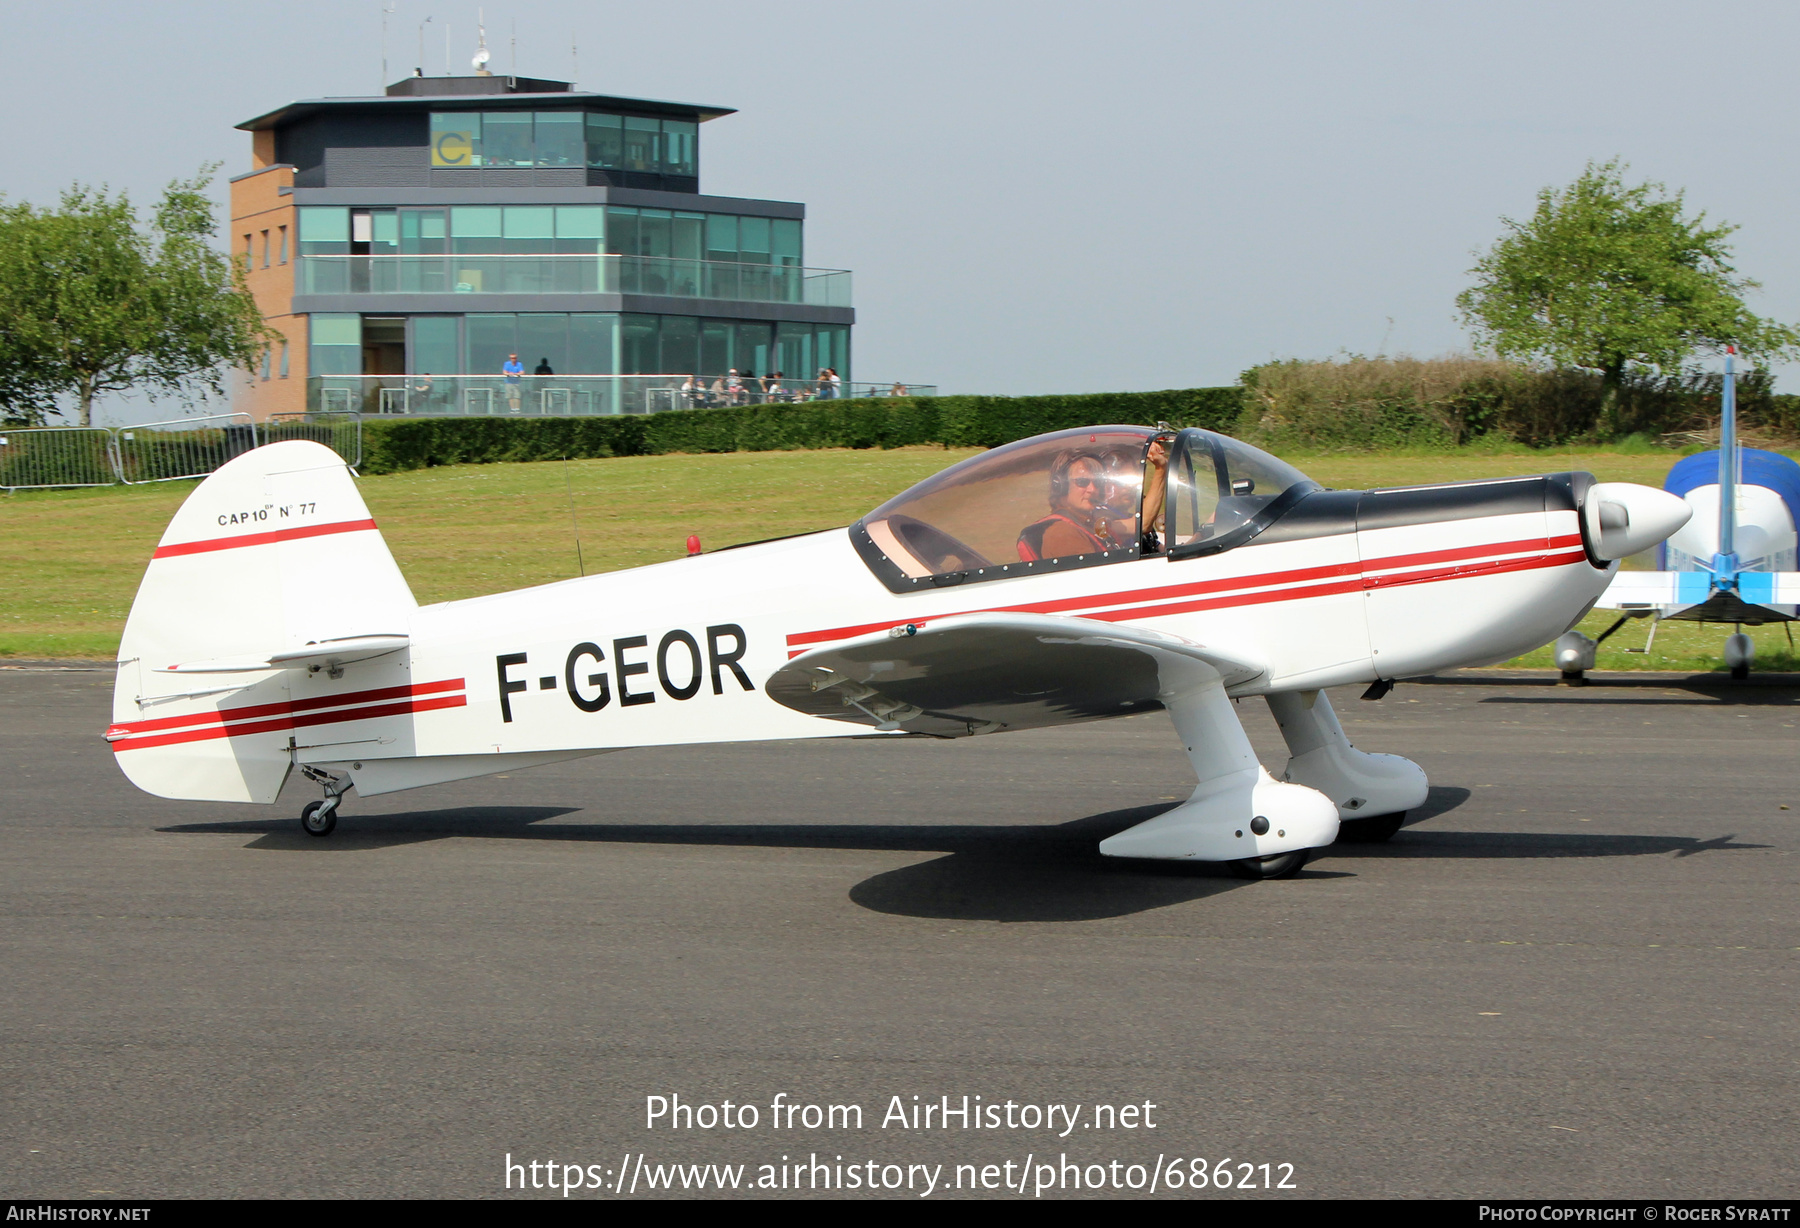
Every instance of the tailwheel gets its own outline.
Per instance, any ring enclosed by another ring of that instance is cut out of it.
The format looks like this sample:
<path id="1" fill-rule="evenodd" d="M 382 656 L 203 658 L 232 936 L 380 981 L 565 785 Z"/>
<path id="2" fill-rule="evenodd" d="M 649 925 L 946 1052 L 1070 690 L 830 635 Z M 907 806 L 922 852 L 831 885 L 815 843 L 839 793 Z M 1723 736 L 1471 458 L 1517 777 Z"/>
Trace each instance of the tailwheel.
<path id="1" fill-rule="evenodd" d="M 1754 662 L 1755 648 L 1754 640 L 1742 633 L 1741 629 L 1726 639 L 1723 656 L 1730 672 L 1730 677 L 1735 681 L 1743 681 L 1748 679 Z"/>
<path id="2" fill-rule="evenodd" d="M 1251 880 L 1280 879 L 1293 877 L 1307 863 L 1311 849 L 1303 849 L 1264 857 L 1238 860 L 1227 863 L 1233 875 L 1240 878 Z"/>
<path id="3" fill-rule="evenodd" d="M 303 829 L 309 836 L 322 837 L 329 836 L 335 827 L 338 798 L 332 797 L 324 800 L 308 803 L 301 812 L 300 822 Z"/>
<path id="4" fill-rule="evenodd" d="M 1341 821 L 1338 838 L 1339 843 L 1378 843 L 1387 841 L 1401 829 L 1406 815 L 1404 811 L 1391 814 L 1367 817 Z"/>

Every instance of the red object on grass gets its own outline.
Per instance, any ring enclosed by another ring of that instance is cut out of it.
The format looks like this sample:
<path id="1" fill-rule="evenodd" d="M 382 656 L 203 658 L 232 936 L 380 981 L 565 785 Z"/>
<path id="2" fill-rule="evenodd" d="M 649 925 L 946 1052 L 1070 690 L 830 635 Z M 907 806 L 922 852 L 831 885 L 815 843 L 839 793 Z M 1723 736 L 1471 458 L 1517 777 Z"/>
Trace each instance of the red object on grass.
<path id="1" fill-rule="evenodd" d="M 702 551 L 700 539 L 697 534 L 690 534 L 687 540 L 687 551 L 689 556 L 699 555 Z"/>

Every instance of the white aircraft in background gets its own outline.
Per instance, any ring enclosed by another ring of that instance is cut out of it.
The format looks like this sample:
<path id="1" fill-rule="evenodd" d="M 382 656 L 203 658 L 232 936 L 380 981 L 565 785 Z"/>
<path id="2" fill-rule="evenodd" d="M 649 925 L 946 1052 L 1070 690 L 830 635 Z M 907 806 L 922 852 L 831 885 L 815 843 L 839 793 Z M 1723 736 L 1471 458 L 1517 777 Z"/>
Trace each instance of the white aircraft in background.
<path id="1" fill-rule="evenodd" d="M 882 505 L 853 525 L 488 597 L 418 606 L 338 455 L 313 442 L 278 442 L 234 458 L 198 486 L 172 520 L 149 564 L 123 636 L 109 739 L 121 769 L 139 788 L 166 798 L 272 803 L 294 769 L 325 790 L 301 815 L 307 833 L 328 835 L 349 787 L 367 796 L 633 747 L 842 736 L 957 738 L 1167 710 L 1199 780 L 1185 803 L 1101 842 L 1105 855 L 1227 862 L 1246 878 L 1286 877 L 1335 838 L 1386 839 L 1427 795 L 1425 772 L 1406 759 L 1352 748 L 1323 688 L 1365 682 L 1376 699 L 1398 678 L 1504 660 L 1552 640 L 1592 608 L 1622 557 L 1652 546 L 1687 521 L 1689 506 L 1663 491 L 1572 473 L 1364 492 L 1325 490 L 1279 459 L 1208 430 L 1100 426 L 1028 438 L 964 460 Z M 1279 780 L 1260 766 L 1232 700 L 1263 695 L 1291 752 Z"/>
<path id="2" fill-rule="evenodd" d="M 1684 499 L 1693 512 L 1690 520 L 1659 547 L 1658 571 L 1621 570 L 1614 576 L 1597 606 L 1622 611 L 1622 617 L 1595 640 L 1578 631 L 1567 632 L 1555 643 L 1554 655 L 1567 680 L 1576 680 L 1593 667 L 1598 644 L 1633 618 L 1654 618 L 1645 651 L 1653 644 L 1657 622 L 1665 620 L 1748 625 L 1795 621 L 1800 602 L 1796 525 L 1800 520 L 1800 465 L 1780 454 L 1740 446 L 1736 435 L 1734 351 L 1727 351 L 1721 402 L 1720 449 L 1683 458 L 1670 469 L 1663 489 Z M 1746 679 L 1754 659 L 1754 642 L 1739 629 L 1726 639 L 1723 656 L 1733 679 Z"/>

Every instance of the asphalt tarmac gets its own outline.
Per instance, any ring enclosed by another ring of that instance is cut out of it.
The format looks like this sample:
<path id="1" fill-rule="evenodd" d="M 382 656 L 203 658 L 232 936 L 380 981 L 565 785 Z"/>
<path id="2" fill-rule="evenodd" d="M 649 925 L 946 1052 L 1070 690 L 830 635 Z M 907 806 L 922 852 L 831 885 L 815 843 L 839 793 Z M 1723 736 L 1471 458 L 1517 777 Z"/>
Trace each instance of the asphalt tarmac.
<path id="1" fill-rule="evenodd" d="M 1294 880 L 1244 884 L 1219 869 L 1108 862 L 1094 843 L 1187 795 L 1192 777 L 1163 715 L 960 741 L 786 743 L 630 752 L 348 804 L 332 838 L 307 838 L 294 818 L 313 790 L 292 785 L 274 808 L 169 802 L 140 795 L 116 772 L 104 743 L 111 673 L 0 669 L 0 1189 L 6 1197 L 508 1196 L 552 1163 L 589 1198 L 659 1195 L 670 1164 L 744 1166 L 738 1197 L 818 1156 L 799 1183 L 874 1179 L 883 1197 L 944 1197 L 1123 1196 L 1155 1170 L 1158 1196 L 1214 1195 L 1221 1160 L 1236 1197 L 1793 1197 L 1800 1182 L 1800 688 L 1699 686 L 1661 677 L 1575 689 L 1499 674 L 1402 685 L 1379 703 L 1333 695 L 1357 745 L 1411 755 L 1431 773 L 1432 800 L 1389 845 L 1333 847 Z M 646 1125 L 649 1096 L 757 1107 L 756 1127 Z M 888 1115 L 949 1096 L 951 1107 L 1013 1105 L 1014 1128 L 914 1128 Z M 783 1104 L 860 1106 L 863 1126 L 779 1124 Z M 1263 704 L 1243 703 L 1246 726 L 1277 771 L 1284 756 Z M 1055 1128 L 1027 1126 L 1024 1106 L 1064 1105 Z"/>

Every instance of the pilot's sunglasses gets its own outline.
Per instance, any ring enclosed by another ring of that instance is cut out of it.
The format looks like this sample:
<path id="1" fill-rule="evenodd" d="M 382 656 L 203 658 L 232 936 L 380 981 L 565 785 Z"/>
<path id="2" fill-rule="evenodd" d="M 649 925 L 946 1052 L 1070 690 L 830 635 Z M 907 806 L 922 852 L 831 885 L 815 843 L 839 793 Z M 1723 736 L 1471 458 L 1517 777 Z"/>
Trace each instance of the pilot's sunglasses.
<path id="1" fill-rule="evenodd" d="M 1075 478 L 1070 480 L 1070 485 L 1075 487 L 1086 488 L 1091 488 L 1099 485 L 1099 480 L 1091 478 Z"/>

